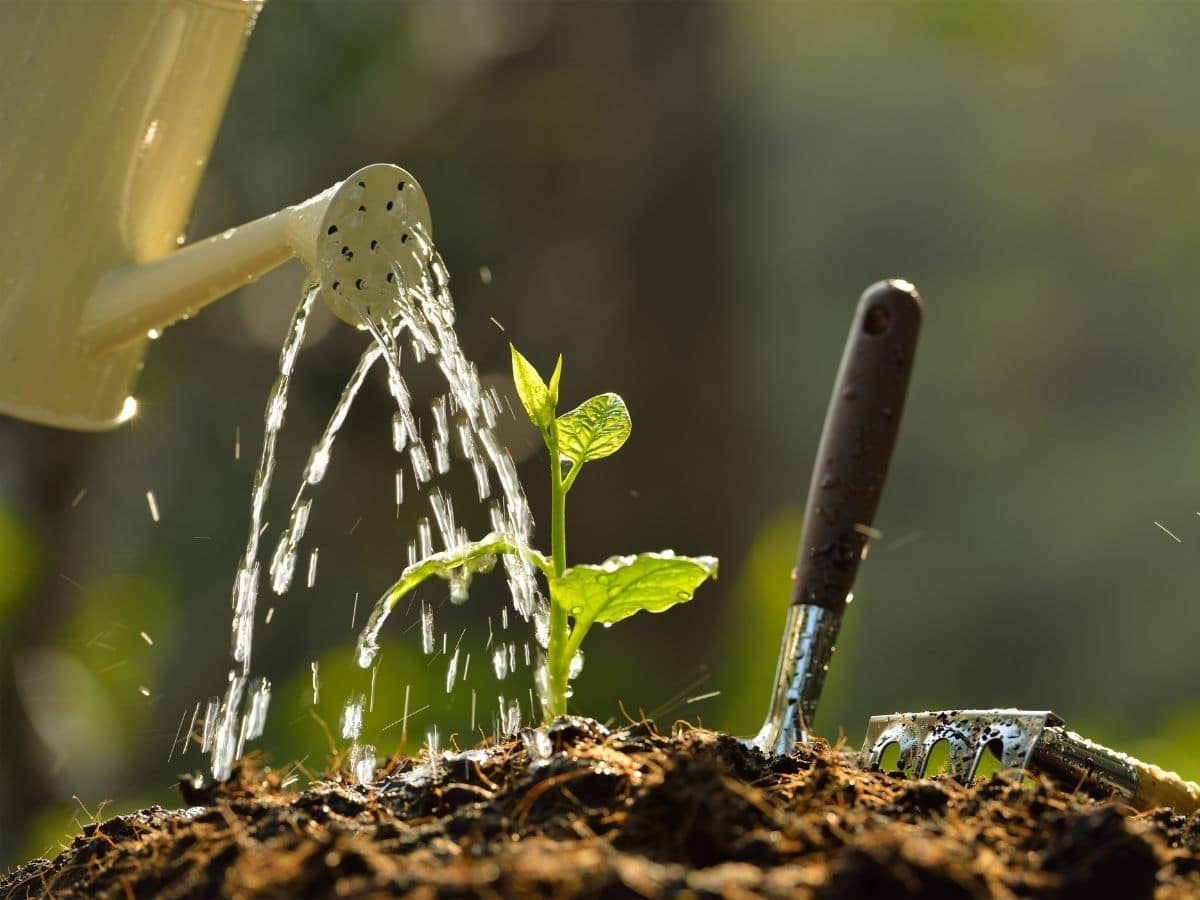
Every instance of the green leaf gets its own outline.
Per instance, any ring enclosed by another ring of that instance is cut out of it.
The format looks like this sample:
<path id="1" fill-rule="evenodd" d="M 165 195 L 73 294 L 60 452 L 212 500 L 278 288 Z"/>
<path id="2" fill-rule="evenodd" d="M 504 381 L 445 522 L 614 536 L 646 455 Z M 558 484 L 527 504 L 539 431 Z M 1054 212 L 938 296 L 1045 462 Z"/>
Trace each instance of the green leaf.
<path id="1" fill-rule="evenodd" d="M 556 365 L 549 382 L 548 390 L 552 406 L 552 409 L 556 409 L 559 401 L 559 385 L 561 377 L 563 361 L 561 353 L 558 357 Z"/>
<path id="2" fill-rule="evenodd" d="M 563 458 L 577 465 L 613 455 L 625 442 L 631 433 L 631 420 L 625 404 L 621 397 L 613 393 L 606 393 L 591 398 L 572 411 L 564 414 L 557 419 L 560 453 Z"/>
<path id="3" fill-rule="evenodd" d="M 531 421 L 540 429 L 544 430 L 550 427 L 554 421 L 557 398 L 557 377 L 561 370 L 561 359 L 555 373 L 553 394 L 532 364 L 510 343 L 513 376 L 516 389 L 521 402 Z"/>
<path id="4" fill-rule="evenodd" d="M 491 532 L 479 541 L 470 542 L 458 548 L 433 554 L 405 568 L 400 577 L 387 591 L 384 595 L 390 608 L 429 577 L 438 576 L 448 580 L 455 578 L 464 580 L 464 588 L 473 574 L 490 571 L 498 554 L 520 555 L 548 575 L 554 572 L 551 563 L 539 552 L 531 548 L 518 546 L 509 536 L 496 532 Z"/>
<path id="5" fill-rule="evenodd" d="M 576 630 L 596 622 L 614 623 L 641 611 L 657 613 L 691 599 L 695 591 L 704 581 L 717 576 L 718 560 L 713 557 L 680 557 L 669 551 L 631 556 L 615 556 L 599 565 L 577 565 L 567 570 L 562 577 L 550 581 L 552 601 L 576 618 Z"/>

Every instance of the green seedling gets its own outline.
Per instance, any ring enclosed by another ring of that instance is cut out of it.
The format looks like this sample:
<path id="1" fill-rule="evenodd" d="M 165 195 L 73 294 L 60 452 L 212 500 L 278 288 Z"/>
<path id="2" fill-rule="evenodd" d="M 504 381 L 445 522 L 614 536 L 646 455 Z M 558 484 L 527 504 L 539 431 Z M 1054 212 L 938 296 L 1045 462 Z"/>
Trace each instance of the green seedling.
<path id="1" fill-rule="evenodd" d="M 585 464 L 614 454 L 630 436 L 631 420 L 623 399 L 613 392 L 598 395 L 559 417 L 557 410 L 562 361 L 560 356 L 547 386 L 530 362 L 510 345 L 514 380 L 519 397 L 531 421 L 537 427 L 550 454 L 551 500 L 551 565 L 542 568 L 550 589 L 550 616 L 543 704 L 548 719 L 565 713 L 572 664 L 589 629 L 598 622 L 609 626 L 640 611 L 659 612 L 691 599 L 695 590 L 707 579 L 717 575 L 717 560 L 712 557 L 677 557 L 672 551 L 613 557 L 598 565 L 566 566 L 565 500 Z"/>
<path id="2" fill-rule="evenodd" d="M 494 531 L 478 541 L 428 557 L 405 570 L 387 594 L 388 610 L 430 576 L 439 576 L 450 581 L 453 598 L 462 599 L 472 574 L 490 570 L 498 554 L 520 554 L 542 573 L 549 587 L 550 606 L 545 658 L 537 679 L 546 721 L 566 713 L 574 662 L 589 630 L 596 624 L 610 625 L 641 611 L 660 612 L 690 599 L 704 580 L 717 577 L 718 561 L 713 557 L 683 557 L 667 551 L 612 557 L 597 565 L 566 566 L 565 500 L 585 464 L 614 454 L 630 436 L 631 420 L 623 399 L 614 393 L 599 394 L 560 416 L 557 411 L 562 364 L 561 356 L 547 384 L 526 358 L 510 345 L 514 381 L 521 403 L 549 450 L 551 489 L 551 553 L 548 557 L 534 549 L 517 546 L 511 537 Z"/>

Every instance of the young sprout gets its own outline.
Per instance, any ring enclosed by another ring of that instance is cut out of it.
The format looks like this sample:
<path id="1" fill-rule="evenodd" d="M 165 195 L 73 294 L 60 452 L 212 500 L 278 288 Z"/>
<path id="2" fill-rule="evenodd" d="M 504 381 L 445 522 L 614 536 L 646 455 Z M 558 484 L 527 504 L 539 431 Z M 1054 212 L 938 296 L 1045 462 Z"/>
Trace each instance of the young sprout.
<path id="1" fill-rule="evenodd" d="M 660 612 L 690 599 L 704 580 L 717 577 L 718 561 L 713 556 L 685 557 L 666 551 L 612 557 L 600 564 L 566 565 L 566 497 L 585 464 L 613 455 L 629 437 L 632 422 L 623 399 L 614 393 L 598 394 L 562 416 L 557 414 L 562 357 L 547 384 L 528 360 L 510 345 L 514 381 L 520 401 L 549 451 L 551 490 L 551 556 L 517 545 L 509 536 L 494 531 L 480 540 L 426 558 L 406 569 L 387 594 L 387 610 L 422 582 L 435 574 L 464 589 L 473 574 L 490 570 L 498 554 L 519 554 L 540 570 L 548 583 L 550 602 L 548 640 L 538 682 L 545 721 L 566 713 L 570 679 L 578 672 L 577 656 L 588 632 L 595 623 L 610 625 L 641 611 Z"/>
<path id="2" fill-rule="evenodd" d="M 550 455 L 552 567 L 547 573 L 550 598 L 550 622 L 545 675 L 541 687 L 546 720 L 565 713 L 572 664 L 590 628 L 597 623 L 609 625 L 641 611 L 660 612 L 689 599 L 704 580 L 716 577 L 718 562 L 714 557 L 679 557 L 671 551 L 612 557 L 598 565 L 566 566 L 565 500 L 585 464 L 614 454 L 630 436 L 631 420 L 623 399 L 613 392 L 594 396 L 567 413 L 556 415 L 562 366 L 561 355 L 547 385 L 532 365 L 510 344 L 514 379 L 518 395 L 531 421 L 537 426 Z"/>

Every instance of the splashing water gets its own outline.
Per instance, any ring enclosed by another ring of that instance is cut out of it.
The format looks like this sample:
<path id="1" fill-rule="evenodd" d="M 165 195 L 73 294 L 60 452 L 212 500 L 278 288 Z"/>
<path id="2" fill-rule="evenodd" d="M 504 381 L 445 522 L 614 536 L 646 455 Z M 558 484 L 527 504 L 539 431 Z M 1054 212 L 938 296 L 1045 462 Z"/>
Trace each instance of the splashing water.
<path id="1" fill-rule="evenodd" d="M 434 653 L 435 646 L 434 641 L 434 624 L 432 608 L 422 599 L 421 604 L 420 618 L 421 622 L 421 636 L 422 650 L 425 655 L 430 655 Z"/>
<path id="2" fill-rule="evenodd" d="M 457 673 L 460 648 L 456 648 L 448 664 L 445 683 L 445 689 L 447 694 L 452 693 L 455 684 Z"/>
<path id="3" fill-rule="evenodd" d="M 260 737 L 265 726 L 266 718 L 271 695 L 271 685 L 267 678 L 261 678 L 257 686 L 251 694 L 249 711 L 243 720 L 242 740 L 250 740 Z"/>
<path id="4" fill-rule="evenodd" d="M 260 571 L 258 556 L 260 535 L 263 529 L 263 512 L 275 470 L 277 438 L 284 421 L 290 383 L 309 318 L 320 290 L 316 285 L 308 287 L 292 318 L 279 360 L 279 374 L 270 392 L 264 417 L 265 423 L 263 446 L 251 493 L 251 518 L 246 548 L 235 575 L 233 593 L 232 654 L 236 667 L 228 672 L 229 685 L 223 700 L 215 707 L 211 700 L 206 711 L 202 749 L 210 753 L 213 776 L 219 780 L 228 779 L 235 758 L 240 754 L 248 732 L 261 732 L 254 701 L 243 717 L 241 708 L 250 667 L 254 619 L 258 595 Z M 260 711 L 265 721 L 265 703 Z"/>
<path id="5" fill-rule="evenodd" d="M 340 725 L 341 736 L 346 739 L 356 740 L 361 734 L 364 708 L 366 701 L 365 695 L 359 694 L 350 696 L 343 708 Z"/>
<path id="6" fill-rule="evenodd" d="M 377 759 L 374 745 L 356 743 L 352 746 L 349 758 L 349 764 L 354 777 L 359 783 L 366 784 L 372 782 L 377 765 Z"/>
<path id="7" fill-rule="evenodd" d="M 211 751 L 215 735 L 220 707 L 220 697 L 211 697 L 205 707 L 205 714 L 203 722 L 202 734 L 201 751 L 206 753 Z"/>
<path id="8" fill-rule="evenodd" d="M 430 777 L 436 781 L 439 777 L 439 771 L 438 766 L 440 742 L 439 730 L 437 726 L 433 726 L 426 731 L 426 750 Z"/>
<path id="9" fill-rule="evenodd" d="M 531 762 L 535 767 L 539 763 L 543 763 L 550 758 L 553 752 L 552 742 L 548 731 L 543 727 L 521 729 L 520 736 L 527 754 Z"/>
<path id="10" fill-rule="evenodd" d="M 504 645 L 500 644 L 492 651 L 492 658 L 495 676 L 498 680 L 502 680 L 508 675 L 508 657 L 506 649 Z"/>
<path id="11" fill-rule="evenodd" d="M 289 523 L 281 535 L 272 558 L 270 569 L 273 592 L 282 596 L 291 586 L 299 544 L 304 535 L 311 510 L 311 499 L 306 499 L 306 490 L 322 481 L 328 468 L 334 441 L 342 426 L 357 395 L 371 369 L 383 353 L 380 347 L 373 345 L 363 353 L 332 414 L 323 433 L 311 450 L 301 483 L 292 505 Z"/>
<path id="12" fill-rule="evenodd" d="M 487 508 L 492 529 L 505 534 L 518 549 L 528 546 L 533 519 L 512 460 L 493 432 L 503 406 L 496 390 L 483 391 L 475 366 L 463 355 L 454 328 L 455 315 L 446 267 L 419 222 L 406 223 L 426 264 L 418 284 L 405 284 L 398 262 L 392 264 L 394 295 L 386 315 L 368 306 L 360 312 L 373 341 L 360 358 L 321 435 L 312 448 L 287 521 L 266 569 L 272 591 L 280 596 L 290 589 L 313 503 L 307 492 L 325 477 L 336 437 L 372 367 L 383 357 L 387 367 L 387 386 L 397 408 L 389 424 L 392 447 L 405 459 L 416 489 L 426 496 L 432 518 L 422 517 L 408 552 L 410 565 L 435 553 L 434 530 L 443 550 L 459 549 L 470 540 L 467 531 L 457 523 L 451 497 L 430 482 L 451 469 L 451 445 L 455 442 L 472 471 L 477 497 Z M 270 684 L 263 678 L 247 695 L 255 614 L 261 579 L 259 555 L 264 509 L 275 471 L 277 438 L 284 423 L 290 382 L 320 286 L 308 285 L 294 315 L 280 356 L 279 373 L 266 405 L 263 449 L 252 487 L 249 538 L 234 579 L 232 645 L 233 663 L 225 696 L 208 701 L 203 726 L 203 750 L 211 754 L 213 777 L 226 780 L 246 741 L 261 735 L 270 697 Z M 425 443 L 401 367 L 401 339 L 407 334 L 415 361 L 433 360 L 450 390 L 432 401 L 432 455 Z M 512 608 L 525 621 L 533 620 L 538 644 L 545 647 L 547 601 L 537 592 L 532 565 L 519 553 L 502 555 Z M 371 668 L 379 652 L 379 634 L 391 611 L 385 596 L 374 607 L 359 637 L 356 658 L 362 668 Z M 353 729 L 350 768 L 359 782 L 371 779 L 375 765 L 374 747 L 357 743 L 362 730 L 362 706 L 359 702 Z M 505 733 L 520 727 L 520 703 L 501 701 L 499 724 Z M 452 602 L 466 602 L 473 571 L 462 571 L 448 581 Z M 433 609 L 421 603 L 421 636 L 424 653 L 433 653 Z M 515 644 L 496 648 L 504 659 L 493 662 L 508 674 L 519 664 Z M 447 667 L 446 690 L 451 691 L 457 679 L 458 648 Z M 403 468 L 396 471 L 396 508 L 404 501 Z M 307 581 L 310 588 L 315 581 L 317 552 L 310 556 Z M 314 704 L 318 699 L 316 667 L 313 663 Z M 490 563 L 477 566 L 475 571 L 488 571 Z M 500 494 L 493 496 L 493 474 Z M 501 614 L 507 627 L 507 608 Z"/>
<path id="13" fill-rule="evenodd" d="M 514 699 L 506 705 L 504 695 L 499 695 L 499 704 L 500 720 L 499 725 L 501 733 L 508 734 L 517 732 L 520 727 L 521 712 L 519 699 Z"/>
<path id="14" fill-rule="evenodd" d="M 258 594 L 259 574 L 258 554 L 260 535 L 263 528 L 263 513 L 275 470 L 277 438 L 284 421 L 290 382 L 312 309 L 319 294 L 318 286 L 311 286 L 307 290 L 291 321 L 279 361 L 279 375 L 270 393 L 265 414 L 264 442 L 252 490 L 251 518 L 246 548 L 235 578 L 233 597 L 233 657 L 244 677 L 249 674 L 255 608 Z"/>
<path id="15" fill-rule="evenodd" d="M 247 679 L 231 670 L 229 674 L 229 684 L 225 697 L 220 706 L 213 735 L 211 751 L 211 759 L 214 776 L 223 779 L 228 778 L 242 742 L 241 736 L 243 732 L 239 712 Z"/>
<path id="16" fill-rule="evenodd" d="M 493 529 L 511 536 L 516 545 L 527 547 L 533 519 L 510 457 L 493 433 L 501 408 L 496 393 L 483 391 L 475 367 L 464 357 L 453 329 L 454 309 L 448 288 L 449 278 L 442 260 L 418 223 L 413 223 L 411 232 L 430 262 L 419 285 L 406 285 L 396 277 L 396 315 L 389 320 L 365 311 L 365 323 L 384 352 L 389 371 L 388 384 L 398 409 L 392 423 L 393 447 L 407 450 L 414 479 L 421 486 L 433 480 L 434 470 L 443 475 L 449 467 L 452 413 L 462 413 L 463 421 L 457 424 L 460 448 L 470 463 L 481 502 L 490 499 L 491 487 L 487 469 L 490 464 L 500 484 L 502 499 L 489 504 L 489 515 Z M 411 335 L 414 358 L 434 357 L 450 389 L 449 395 L 436 398 L 431 405 L 434 422 L 434 463 L 430 459 L 412 410 L 412 399 L 400 368 L 400 339 L 405 330 Z M 537 593 L 531 565 L 520 555 L 503 556 L 513 607 L 527 621 L 546 603 Z M 436 487 L 428 492 L 428 501 L 443 551 L 462 547 L 469 540 L 466 531 L 457 525 L 452 500 Z M 371 665 L 378 651 L 378 636 L 391 611 L 386 596 L 376 604 L 358 640 L 358 664 L 365 668 Z M 435 553 L 432 526 L 427 518 L 419 522 L 416 562 Z M 451 599 L 458 604 L 467 600 L 470 573 L 457 573 L 450 584 Z M 432 610 L 422 605 L 422 649 L 432 653 Z"/>
<path id="17" fill-rule="evenodd" d="M 413 223 L 411 233 L 429 262 L 418 285 L 405 285 L 396 268 L 396 315 L 386 319 L 364 310 L 364 319 L 388 365 L 388 386 L 398 409 L 391 422 L 392 447 L 407 454 L 414 482 L 426 496 L 431 516 L 418 521 L 416 547 L 409 550 L 410 564 L 415 564 L 436 552 L 434 527 L 441 551 L 459 550 L 470 540 L 467 531 L 459 526 L 450 496 L 429 482 L 449 471 L 452 442 L 470 465 L 479 502 L 488 504 L 488 515 L 493 530 L 507 535 L 517 547 L 527 547 L 533 520 L 511 459 L 493 431 L 504 407 L 496 390 L 483 391 L 475 367 L 464 357 L 454 330 L 454 306 L 448 290 L 449 279 L 443 262 L 419 224 Z M 412 408 L 412 399 L 401 369 L 401 336 L 407 332 L 414 359 L 433 358 L 451 390 L 432 401 L 432 462 Z M 525 621 L 533 620 L 540 647 L 549 630 L 535 625 L 548 621 L 547 601 L 537 592 L 532 567 L 521 554 L 502 555 L 513 610 Z M 358 639 L 357 662 L 363 669 L 372 665 L 379 651 L 379 635 L 393 607 L 385 594 L 375 605 Z M 452 604 L 467 602 L 472 575 L 490 570 L 493 560 L 481 559 L 473 566 L 464 566 L 446 575 Z M 509 643 L 493 652 L 493 668 L 500 679 L 516 670 L 521 661 L 537 671 L 532 652 L 518 657 L 517 643 Z M 420 629 L 422 649 L 427 655 L 434 653 L 434 610 L 427 602 L 420 601 Z M 514 732 L 521 723 L 521 706 L 516 701 L 501 704 L 499 723 L 504 732 Z M 446 668 L 446 692 L 452 692 L 458 677 L 458 645 Z M 500 612 L 504 627 L 508 626 L 509 612 L 506 605 Z M 499 496 L 492 500 L 492 473 L 499 487 Z"/>

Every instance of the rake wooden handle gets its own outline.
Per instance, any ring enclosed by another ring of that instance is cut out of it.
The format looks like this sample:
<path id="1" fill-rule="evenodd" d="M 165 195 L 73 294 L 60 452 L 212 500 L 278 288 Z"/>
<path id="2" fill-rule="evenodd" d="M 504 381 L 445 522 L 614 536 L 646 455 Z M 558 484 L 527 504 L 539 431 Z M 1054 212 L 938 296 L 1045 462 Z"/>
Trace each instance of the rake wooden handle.
<path id="1" fill-rule="evenodd" d="M 915 353 L 922 316 L 921 300 L 912 285 L 900 280 L 886 280 L 871 286 L 862 296 L 853 321 L 831 397 L 811 481 L 796 568 L 792 603 L 820 606 L 838 615 L 844 610 L 869 535 L 896 440 Z"/>
<path id="2" fill-rule="evenodd" d="M 1131 803 L 1140 810 L 1147 810 L 1163 806 L 1172 807 L 1178 815 L 1188 816 L 1200 809 L 1200 785 L 1183 779 L 1177 774 L 1137 760 L 1132 760 L 1138 779 L 1137 788 Z"/>

